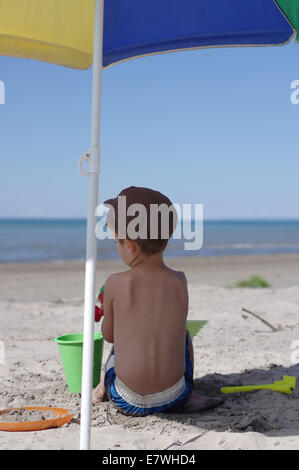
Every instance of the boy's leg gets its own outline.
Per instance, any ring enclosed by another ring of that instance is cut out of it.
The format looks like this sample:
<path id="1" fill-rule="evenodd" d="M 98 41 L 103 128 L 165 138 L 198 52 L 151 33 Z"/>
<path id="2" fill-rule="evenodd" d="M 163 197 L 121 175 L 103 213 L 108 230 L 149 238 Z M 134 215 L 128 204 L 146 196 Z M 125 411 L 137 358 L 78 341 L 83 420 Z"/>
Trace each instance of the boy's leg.
<path id="1" fill-rule="evenodd" d="M 186 412 L 194 412 L 199 411 L 218 406 L 223 403 L 224 399 L 223 397 L 210 397 L 203 395 L 199 394 L 193 390 L 190 396 L 185 403 L 181 411 Z M 188 347 L 189 355 L 192 365 L 194 371 L 194 353 L 192 341 L 189 331 L 187 329 L 188 343 Z"/>
<path id="2" fill-rule="evenodd" d="M 113 345 L 110 351 L 104 368 L 102 369 L 100 382 L 94 390 L 93 388 L 92 396 L 92 400 L 93 404 L 95 404 L 101 402 L 108 401 L 108 398 L 106 392 L 104 383 L 107 363 L 109 360 L 113 349 Z"/>
<path id="3" fill-rule="evenodd" d="M 194 352 L 192 340 L 190 334 L 190 333 L 187 329 L 186 332 L 188 339 L 188 346 L 189 356 L 191 360 L 192 364 L 192 367 L 194 371 Z"/>

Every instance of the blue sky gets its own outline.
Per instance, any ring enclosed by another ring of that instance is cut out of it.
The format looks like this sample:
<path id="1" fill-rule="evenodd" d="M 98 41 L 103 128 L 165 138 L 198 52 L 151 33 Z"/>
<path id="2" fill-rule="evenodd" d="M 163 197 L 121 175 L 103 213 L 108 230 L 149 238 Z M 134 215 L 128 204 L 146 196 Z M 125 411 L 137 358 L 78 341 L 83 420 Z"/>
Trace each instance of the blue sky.
<path id="1" fill-rule="evenodd" d="M 299 107 L 290 103 L 291 82 L 299 79 L 299 45 L 292 43 L 284 47 L 224 48 L 165 54 L 139 59 L 114 66 L 103 71 L 101 142 L 100 201 L 115 195 L 123 188 L 132 185 L 152 187 L 165 193 L 176 203 L 204 203 L 204 218 L 299 218 L 298 189 L 299 161 L 298 155 Z M 78 71 L 39 62 L 4 57 L 0 57 L 0 80 L 5 83 L 6 103 L 0 106 L 0 134 L 1 180 L 0 217 L 85 217 L 87 205 L 87 179 L 82 177 L 78 170 L 78 156 L 89 148 L 90 139 L 91 91 L 91 71 Z"/>

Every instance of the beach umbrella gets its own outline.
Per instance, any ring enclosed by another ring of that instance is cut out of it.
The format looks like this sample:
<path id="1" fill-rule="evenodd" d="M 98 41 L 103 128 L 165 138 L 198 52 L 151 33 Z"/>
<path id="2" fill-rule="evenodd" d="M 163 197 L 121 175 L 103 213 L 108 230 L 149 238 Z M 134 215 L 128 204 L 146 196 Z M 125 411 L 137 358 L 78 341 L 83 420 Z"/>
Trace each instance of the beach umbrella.
<path id="1" fill-rule="evenodd" d="M 299 29 L 299 0 L 115 0 L 99 0 L 0 0 L 0 55 L 40 60 L 63 66 L 79 69 L 88 69 L 93 63 L 91 147 L 80 159 L 88 161 L 88 200 L 84 316 L 84 337 L 80 445 L 80 449 L 88 449 L 90 444 L 91 404 L 93 357 L 94 304 L 96 249 L 96 240 L 95 231 L 96 219 L 95 210 L 98 203 L 98 177 L 100 169 L 100 110 L 102 69 L 117 63 L 137 57 L 175 51 L 214 47 L 237 46 L 259 46 L 282 45 L 290 41 Z"/>

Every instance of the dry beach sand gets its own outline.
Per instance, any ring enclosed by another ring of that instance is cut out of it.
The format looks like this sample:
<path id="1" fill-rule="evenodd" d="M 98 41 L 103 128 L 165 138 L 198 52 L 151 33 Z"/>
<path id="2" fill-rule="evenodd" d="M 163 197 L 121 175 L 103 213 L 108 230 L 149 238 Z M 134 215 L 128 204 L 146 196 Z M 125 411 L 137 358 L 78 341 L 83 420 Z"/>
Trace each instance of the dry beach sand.
<path id="1" fill-rule="evenodd" d="M 21 422 L 28 422 L 45 420 L 54 418 L 55 414 L 51 411 L 28 410 L 23 408 L 18 408 L 16 409 L 11 409 L 0 415 L 0 421 L 9 423 L 10 422 L 18 423 Z"/>
<path id="2" fill-rule="evenodd" d="M 194 340 L 195 360 L 195 389 L 212 394 L 219 393 L 220 386 L 269 383 L 282 379 L 283 375 L 299 376 L 299 255 L 262 256 L 207 258 L 180 258 L 166 260 L 170 266 L 185 271 L 189 282 L 190 304 L 189 319 L 206 319 L 208 323 Z M 0 339 L 5 344 L 5 364 L 0 366 L 0 409 L 22 406 L 54 406 L 67 408 L 74 413 L 75 421 L 58 429 L 25 433 L 0 433 L 0 449 L 77 449 L 79 444 L 80 397 L 68 393 L 57 345 L 50 340 L 57 335 L 82 331 L 83 314 L 84 263 L 80 262 L 57 262 L 41 264 L 0 264 Z M 226 401 L 217 409 L 190 415 L 179 414 L 157 415 L 141 418 L 124 417 L 104 403 L 93 406 L 92 429 L 92 449 L 299 449 L 299 383 L 291 396 L 268 390 L 227 396 Z M 248 289 L 230 288 L 231 284 L 254 274 L 262 276 L 271 284 L 271 288 Z M 106 261 L 98 264 L 97 281 L 99 288 L 109 273 L 124 269 L 120 262 Z M 259 320 L 243 312 L 241 308 L 247 308 L 274 324 L 283 326 L 280 331 L 274 332 Z M 290 347 L 298 340 L 297 351 Z"/>

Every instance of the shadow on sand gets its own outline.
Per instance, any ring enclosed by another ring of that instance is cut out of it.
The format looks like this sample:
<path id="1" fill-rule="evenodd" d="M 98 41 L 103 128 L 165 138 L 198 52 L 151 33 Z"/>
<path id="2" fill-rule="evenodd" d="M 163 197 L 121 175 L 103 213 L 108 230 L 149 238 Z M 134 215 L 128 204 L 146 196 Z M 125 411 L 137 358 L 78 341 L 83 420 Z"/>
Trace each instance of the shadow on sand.
<path id="1" fill-rule="evenodd" d="M 299 363 L 288 368 L 271 363 L 268 369 L 256 369 L 246 370 L 242 373 L 216 374 L 207 375 L 194 380 L 194 390 L 200 394 L 212 396 L 221 396 L 220 388 L 224 386 L 267 384 L 282 379 L 284 375 L 295 376 L 298 382 L 295 390 L 291 395 L 269 390 L 262 390 L 244 393 L 229 394 L 225 395 L 225 402 L 217 408 L 195 413 L 188 413 L 156 414 L 155 416 L 165 421 L 175 421 L 183 424 L 195 426 L 204 431 L 229 432 L 257 432 L 273 436 L 284 436 L 299 435 Z M 128 427 L 140 426 L 145 418 L 139 418 L 123 416 L 115 410 L 112 414 L 113 424 L 123 424 Z"/>

